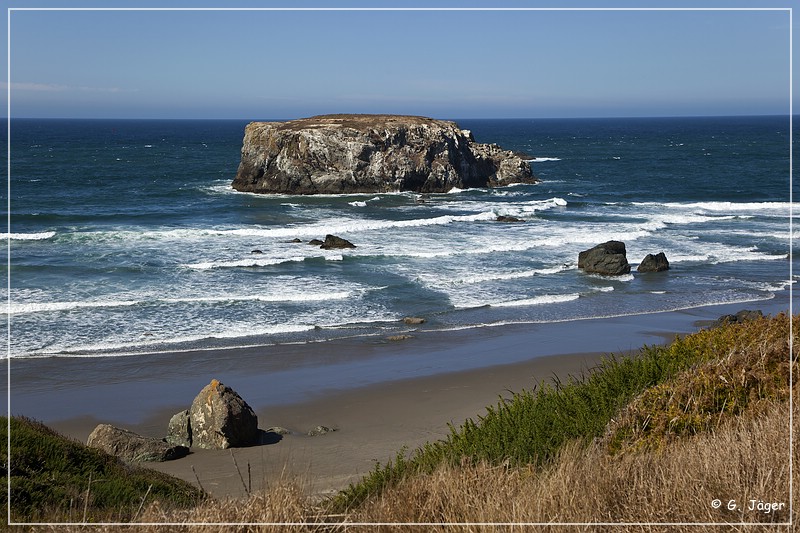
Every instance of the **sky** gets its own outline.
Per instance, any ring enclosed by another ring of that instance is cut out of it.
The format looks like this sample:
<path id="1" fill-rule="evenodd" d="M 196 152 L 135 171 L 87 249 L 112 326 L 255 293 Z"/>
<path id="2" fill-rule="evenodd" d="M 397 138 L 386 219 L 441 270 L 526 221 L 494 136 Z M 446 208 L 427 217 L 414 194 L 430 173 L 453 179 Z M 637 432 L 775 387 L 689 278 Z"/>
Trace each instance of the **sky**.
<path id="1" fill-rule="evenodd" d="M 72 7 L 66 2 L 5 1 L 10 32 L 7 44 L 10 78 L 3 83 L 3 111 L 10 91 L 12 117 L 53 118 L 188 118 L 285 119 L 329 113 L 396 113 L 448 118 L 531 118 L 788 114 L 790 110 L 790 11 L 784 10 L 492 10 L 284 11 L 26 10 L 30 7 Z M 501 4 L 514 7 L 681 7 L 680 2 L 607 4 L 598 1 L 572 4 L 518 0 Z M 437 2 L 416 5 L 461 8 L 502 5 L 491 3 Z M 411 2 L 326 4 L 327 7 L 414 6 Z M 764 2 L 704 3 L 702 8 L 763 7 Z M 227 3 L 225 7 L 314 6 L 308 3 Z M 219 3 L 159 3 L 161 7 L 216 7 Z M 131 5 L 147 7 L 146 0 Z M 682 5 L 702 7 L 696 1 Z"/>

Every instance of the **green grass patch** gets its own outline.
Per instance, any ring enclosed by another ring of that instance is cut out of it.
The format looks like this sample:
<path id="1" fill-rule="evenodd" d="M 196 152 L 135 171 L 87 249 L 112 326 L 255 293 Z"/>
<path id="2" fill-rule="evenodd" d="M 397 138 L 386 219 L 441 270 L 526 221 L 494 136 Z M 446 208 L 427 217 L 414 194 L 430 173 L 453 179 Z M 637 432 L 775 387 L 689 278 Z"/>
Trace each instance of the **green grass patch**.
<path id="1" fill-rule="evenodd" d="M 717 356 L 703 362 L 659 385 L 649 388 L 636 398 L 609 424 L 604 440 L 610 453 L 627 452 L 660 448 L 673 439 L 713 430 L 726 420 L 747 410 L 758 409 L 760 405 L 789 400 L 790 392 L 790 363 L 788 342 L 790 335 L 790 322 L 784 314 L 773 319 L 764 318 L 747 323 L 726 328 L 715 333 Z M 794 333 L 800 328 L 800 317 L 794 317 Z M 796 353 L 792 364 L 798 360 Z"/>
<path id="2" fill-rule="evenodd" d="M 185 482 L 162 473 L 125 463 L 114 457 L 63 436 L 39 422 L 21 417 L 12 417 L 10 421 L 11 430 L 10 495 L 12 519 L 17 522 L 72 522 L 127 521 L 133 519 L 142 506 L 157 501 L 165 508 L 184 508 L 194 506 L 205 497 L 204 493 Z M 5 487 L 8 482 L 8 419 L 0 416 L 0 459 L 2 466 L 0 483 Z M 2 507 L 6 508 L 8 495 L 4 489 Z"/>
<path id="3" fill-rule="evenodd" d="M 784 314 L 743 324 L 731 324 L 698 332 L 676 340 L 668 346 L 646 346 L 634 355 L 622 357 L 610 356 L 584 375 L 540 384 L 531 390 L 516 393 L 509 399 L 503 399 L 476 420 L 469 419 L 459 428 L 451 426 L 448 438 L 423 445 L 409 454 L 403 449 L 386 465 L 378 464 L 370 474 L 341 492 L 330 501 L 334 510 L 350 509 L 408 476 L 432 472 L 441 465 L 457 466 L 465 462 L 498 464 L 542 466 L 551 461 L 565 443 L 576 440 L 587 443 L 603 436 L 610 421 L 636 397 L 646 390 L 657 386 L 689 369 L 739 350 L 759 348 L 765 334 L 775 328 L 780 330 L 772 337 L 788 340 L 788 317 Z M 618 440 L 632 438 L 629 427 L 619 429 Z"/>

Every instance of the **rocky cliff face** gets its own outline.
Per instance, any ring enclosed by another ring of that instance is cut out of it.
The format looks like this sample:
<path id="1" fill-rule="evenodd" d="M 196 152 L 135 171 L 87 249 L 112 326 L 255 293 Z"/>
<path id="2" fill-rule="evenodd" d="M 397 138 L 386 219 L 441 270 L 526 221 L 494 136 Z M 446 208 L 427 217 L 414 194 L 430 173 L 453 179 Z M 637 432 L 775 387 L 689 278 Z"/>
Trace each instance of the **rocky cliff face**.
<path id="1" fill-rule="evenodd" d="M 407 191 L 428 192 L 446 192 L 453 188 L 494 187 L 517 183 L 536 183 L 530 167 L 522 158 L 495 145 L 475 143 L 471 133 L 452 122 L 421 117 L 386 115 L 326 115 L 285 122 L 253 122 L 246 127 L 239 168 L 232 185 L 237 190 L 245 192 L 303 194 Z"/>

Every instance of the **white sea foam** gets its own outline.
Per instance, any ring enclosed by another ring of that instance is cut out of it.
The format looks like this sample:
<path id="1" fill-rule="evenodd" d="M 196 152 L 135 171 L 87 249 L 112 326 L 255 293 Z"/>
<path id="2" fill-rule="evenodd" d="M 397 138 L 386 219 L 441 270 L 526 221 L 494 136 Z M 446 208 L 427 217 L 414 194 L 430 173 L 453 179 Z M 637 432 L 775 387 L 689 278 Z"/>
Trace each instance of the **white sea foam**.
<path id="1" fill-rule="evenodd" d="M 595 273 L 587 274 L 589 278 L 590 277 L 607 281 L 630 282 L 634 280 L 635 278 L 633 274 L 611 275 L 608 276 Z"/>
<path id="2" fill-rule="evenodd" d="M 778 212 L 787 216 L 791 207 L 790 202 L 703 202 L 675 203 L 632 202 L 632 205 L 650 207 L 659 207 L 671 209 L 698 210 L 710 212 L 746 212 L 750 211 L 761 213 L 765 211 Z"/>
<path id="3" fill-rule="evenodd" d="M 616 289 L 612 286 L 604 286 L 602 287 L 598 287 L 594 289 L 597 292 L 612 292 Z"/>
<path id="4" fill-rule="evenodd" d="M 561 158 L 549 157 L 536 157 L 536 158 L 524 160 L 527 162 L 537 163 L 542 162 L 548 162 L 561 161 Z"/>
<path id="5" fill-rule="evenodd" d="M 251 258 L 236 260 L 203 262 L 183 265 L 184 267 L 196 270 L 205 270 L 225 268 L 247 268 L 272 266 L 287 263 L 305 261 L 307 257 L 297 256 L 299 257 L 283 258 L 278 259 L 272 258 Z"/>
<path id="6" fill-rule="evenodd" d="M 563 265 L 547 269 L 533 269 L 520 271 L 506 272 L 500 272 L 481 274 L 475 274 L 454 280 L 450 283 L 457 284 L 475 284 L 493 281 L 502 281 L 516 279 L 521 279 L 538 276 L 554 274 L 562 272 L 569 267 Z"/>
<path id="7" fill-rule="evenodd" d="M 27 233 L 6 233 L 0 234 L 0 239 L 13 240 L 44 240 L 52 238 L 56 235 L 56 231 L 47 231 L 49 232 Z"/>
<path id="8" fill-rule="evenodd" d="M 355 201 L 351 202 L 348 202 L 349 205 L 356 207 L 365 207 L 367 206 L 367 202 L 365 201 Z"/>
<path id="9" fill-rule="evenodd" d="M 710 242 L 687 242 L 685 248 L 674 250 L 669 257 L 670 262 L 700 262 L 716 264 L 740 261 L 763 261 L 786 260 L 786 254 L 771 254 L 758 251 L 757 247 L 739 247 Z"/>
<path id="10" fill-rule="evenodd" d="M 225 331 L 216 331 L 198 335 L 190 335 L 167 338 L 159 338 L 145 339 L 117 342 L 102 342 L 72 346 L 41 351 L 34 355 L 45 356 L 78 357 L 96 357 L 96 353 L 117 352 L 124 350 L 134 350 L 139 351 L 146 350 L 150 353 L 163 353 L 158 351 L 152 352 L 147 348 L 154 346 L 177 345 L 206 340 L 221 339 L 233 339 L 254 336 L 268 336 L 289 333 L 297 333 L 315 330 L 316 325 L 299 324 L 295 325 L 290 324 L 275 326 L 253 327 L 249 323 L 246 328 L 235 328 Z M 136 352 L 123 352 L 113 354 L 119 356 L 128 355 L 135 355 Z"/>
<path id="11" fill-rule="evenodd" d="M 564 295 L 546 295 L 524 299 L 491 303 L 490 307 L 510 307 L 527 306 L 560 303 L 571 301 L 578 299 L 581 296 L 578 294 L 568 294 Z"/>
<path id="12" fill-rule="evenodd" d="M 53 312 L 66 311 L 83 308 L 124 307 L 133 306 L 142 303 L 136 300 L 109 300 L 107 301 L 85 301 L 57 302 L 32 302 L 18 303 L 12 302 L 6 306 L 4 314 L 18 315 L 25 314 L 45 312 Z"/>
<path id="13" fill-rule="evenodd" d="M 141 305 L 200 303 L 205 304 L 242 302 L 287 303 L 323 302 L 337 300 L 345 300 L 353 297 L 355 293 L 348 291 L 333 291 L 329 292 L 278 292 L 271 294 L 245 295 L 228 295 L 197 297 L 173 298 L 159 298 L 136 300 L 80 301 L 58 302 L 40 302 L 12 303 L 6 307 L 6 314 L 17 315 L 36 313 L 57 312 L 91 308 L 103 308 L 126 307 Z"/>

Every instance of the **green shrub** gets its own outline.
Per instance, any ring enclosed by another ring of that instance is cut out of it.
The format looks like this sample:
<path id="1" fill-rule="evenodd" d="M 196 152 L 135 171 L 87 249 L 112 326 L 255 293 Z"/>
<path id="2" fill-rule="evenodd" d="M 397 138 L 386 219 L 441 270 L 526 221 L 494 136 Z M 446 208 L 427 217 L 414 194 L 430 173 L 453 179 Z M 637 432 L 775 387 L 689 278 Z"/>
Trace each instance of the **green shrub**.
<path id="1" fill-rule="evenodd" d="M 10 492 L 12 519 L 16 522 L 46 521 L 50 522 L 83 521 L 125 521 L 133 518 L 145 499 L 151 504 L 156 499 L 166 507 L 191 507 L 204 497 L 203 493 L 186 482 L 152 470 L 127 464 L 112 456 L 67 438 L 38 422 L 22 417 L 11 417 L 11 453 Z M 0 460 L 2 464 L 2 476 L 0 482 L 5 486 L 8 482 L 8 419 L 0 416 Z M 2 505 L 5 509 L 7 495 L 4 489 Z"/>

